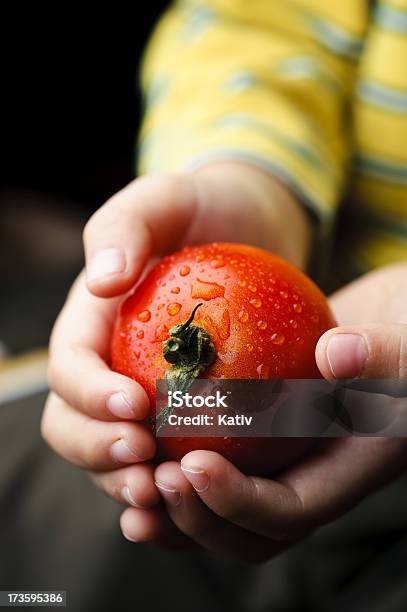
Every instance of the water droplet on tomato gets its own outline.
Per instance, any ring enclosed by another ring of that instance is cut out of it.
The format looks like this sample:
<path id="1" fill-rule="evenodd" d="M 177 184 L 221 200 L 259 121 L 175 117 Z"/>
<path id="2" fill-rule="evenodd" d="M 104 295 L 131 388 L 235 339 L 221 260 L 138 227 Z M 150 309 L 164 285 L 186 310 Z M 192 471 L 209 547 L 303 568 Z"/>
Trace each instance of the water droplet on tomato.
<path id="1" fill-rule="evenodd" d="M 241 279 L 241 280 L 238 281 L 238 285 L 243 288 L 246 287 L 246 280 Z"/>
<path id="2" fill-rule="evenodd" d="M 293 308 L 296 313 L 300 313 L 302 312 L 302 308 L 301 304 L 297 303 L 294 303 L 293 306 Z"/>
<path id="3" fill-rule="evenodd" d="M 224 267 L 225 263 L 222 259 L 212 259 L 210 263 L 212 268 L 216 268 L 215 269 L 219 268 Z"/>
<path id="4" fill-rule="evenodd" d="M 138 313 L 137 317 L 139 321 L 144 322 L 146 322 L 150 320 L 151 316 L 151 314 L 149 310 L 145 310 Z"/>
<path id="5" fill-rule="evenodd" d="M 288 293 L 285 291 L 280 291 L 280 295 L 284 298 L 282 299 L 287 299 L 288 297 Z"/>
<path id="6" fill-rule="evenodd" d="M 171 316 L 175 316 L 181 309 L 181 304 L 177 303 L 170 303 L 167 307 L 167 311 L 170 315 Z"/>
<path id="7" fill-rule="evenodd" d="M 242 308 L 238 315 L 239 320 L 243 323 L 247 322 L 249 317 L 249 315 L 247 311 L 243 308 Z"/>
<path id="8" fill-rule="evenodd" d="M 199 254 L 195 257 L 195 261 L 198 262 L 200 262 L 204 260 L 205 259 L 205 255 L 201 254 Z"/>
<path id="9" fill-rule="evenodd" d="M 194 282 L 192 286 L 191 293 L 191 297 L 197 299 L 211 300 L 219 297 L 223 297 L 225 292 L 225 287 L 213 282 L 204 281 L 198 278 Z"/>
<path id="10" fill-rule="evenodd" d="M 262 330 L 265 330 L 267 327 L 267 321 L 259 320 L 257 323 L 257 327 Z"/>
<path id="11" fill-rule="evenodd" d="M 158 341 L 162 341 L 168 338 L 168 328 L 164 325 L 159 325 L 156 327 L 155 334 L 155 339 Z"/>
<path id="12" fill-rule="evenodd" d="M 311 320 L 315 323 L 318 323 L 319 321 L 319 316 L 316 312 L 313 316 L 312 314 Z"/>
<path id="13" fill-rule="evenodd" d="M 250 304 L 255 308 L 260 308 L 262 304 L 261 300 L 257 298 L 254 298 L 250 300 Z"/>
<path id="14" fill-rule="evenodd" d="M 173 287 L 171 290 L 171 293 L 176 294 L 178 294 L 180 291 L 180 287 L 176 286 L 177 287 Z"/>
<path id="15" fill-rule="evenodd" d="M 179 272 L 182 277 L 187 276 L 190 272 L 190 267 L 186 265 L 184 266 L 182 266 Z"/>
<path id="16" fill-rule="evenodd" d="M 248 352 L 252 352 L 254 348 L 252 344 L 248 344 L 246 345 Z"/>
<path id="17" fill-rule="evenodd" d="M 297 328 L 298 324 L 296 320 L 295 319 L 291 319 L 289 322 L 290 324 L 294 329 Z"/>
<path id="18" fill-rule="evenodd" d="M 126 333 L 122 331 L 119 333 L 120 337 L 124 338 L 126 337 Z"/>
<path id="19" fill-rule="evenodd" d="M 271 340 L 273 344 L 278 345 L 282 345 L 285 341 L 285 336 L 282 334 L 278 333 L 274 333 L 271 337 Z"/>
<path id="20" fill-rule="evenodd" d="M 220 322 L 217 327 L 218 332 L 221 339 L 225 340 L 229 338 L 230 334 L 230 317 L 228 311 L 225 309 L 222 313 L 220 320 Z"/>
<path id="21" fill-rule="evenodd" d="M 139 330 L 136 335 L 138 337 L 136 338 L 142 339 L 144 336 L 144 332 L 143 330 Z"/>
<path id="22" fill-rule="evenodd" d="M 248 288 L 251 292 L 256 293 L 257 289 L 257 286 L 253 284 L 249 284 L 248 287 Z"/>

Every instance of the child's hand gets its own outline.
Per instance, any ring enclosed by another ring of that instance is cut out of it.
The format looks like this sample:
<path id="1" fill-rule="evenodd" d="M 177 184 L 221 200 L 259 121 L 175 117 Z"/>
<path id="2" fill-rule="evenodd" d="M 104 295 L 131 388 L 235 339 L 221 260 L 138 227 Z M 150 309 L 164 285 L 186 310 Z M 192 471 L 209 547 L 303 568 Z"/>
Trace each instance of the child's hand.
<path id="1" fill-rule="evenodd" d="M 245 242 L 275 251 L 299 266 L 304 266 L 307 255 L 309 231 L 307 215 L 286 188 L 261 170 L 239 163 L 223 163 L 210 165 L 190 175 L 164 176 L 150 176 L 136 180 L 106 203 L 91 219 L 85 228 L 86 276 L 81 274 L 74 285 L 54 328 L 50 346 L 49 379 L 51 389 L 42 420 L 42 434 L 53 449 L 67 460 L 92 472 L 94 481 L 107 493 L 123 503 L 148 507 L 158 502 L 160 497 L 153 480 L 153 467 L 145 462 L 155 455 L 155 443 L 153 437 L 138 421 L 143 419 L 149 411 L 148 399 L 143 389 L 135 381 L 109 370 L 107 364 L 111 331 L 120 296 L 131 289 L 154 257 L 174 250 L 184 245 L 217 240 Z M 151 517 L 146 510 L 144 527 L 150 523 L 150 532 L 154 531 Z"/>
<path id="2" fill-rule="evenodd" d="M 181 532 L 180 543 L 187 537 L 206 548 L 248 561 L 265 560 L 302 538 L 316 528 L 333 520 L 350 510 L 367 495 L 394 479 L 407 466 L 407 440 L 402 438 L 368 437 L 322 439 L 317 451 L 273 480 L 245 476 L 219 454 L 206 451 L 195 451 L 186 455 L 180 464 L 173 462 L 164 463 L 156 468 L 155 477 L 171 519 Z M 406 285 L 407 265 L 401 264 L 369 274 L 339 292 L 331 300 L 333 309 L 339 321 L 347 325 L 327 331 L 319 341 L 316 352 L 317 362 L 326 379 L 346 377 L 407 379 L 407 292 Z M 165 531 L 175 540 L 173 530 L 154 512 L 126 509 L 121 518 L 122 531 L 130 538 L 138 541 L 148 539 L 162 541 Z M 350 342 L 360 336 L 365 344 L 365 349 L 351 344 L 345 346 L 345 334 L 351 334 Z M 338 335 L 340 344 L 329 344 Z"/>

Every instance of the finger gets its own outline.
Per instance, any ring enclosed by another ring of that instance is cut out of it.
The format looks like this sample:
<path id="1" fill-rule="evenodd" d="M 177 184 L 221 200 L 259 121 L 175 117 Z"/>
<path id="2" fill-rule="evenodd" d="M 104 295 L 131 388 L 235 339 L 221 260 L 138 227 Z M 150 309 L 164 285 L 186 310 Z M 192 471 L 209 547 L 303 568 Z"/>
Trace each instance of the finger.
<path id="1" fill-rule="evenodd" d="M 152 458 L 155 453 L 155 440 L 149 431 L 141 424 L 130 422 L 119 422 L 111 423 L 92 419 L 78 412 L 52 392 L 48 397 L 43 414 L 41 424 L 41 432 L 43 437 L 52 449 L 69 462 L 90 470 L 106 470 L 116 468 L 128 464 L 142 462 Z"/>
<path id="2" fill-rule="evenodd" d="M 107 495 L 126 505 L 146 509 L 159 503 L 161 498 L 154 482 L 154 467 L 148 463 L 143 463 L 103 472 L 90 472 L 89 476 L 96 486 L 100 489 Z"/>
<path id="3" fill-rule="evenodd" d="M 148 415 L 150 409 L 148 396 L 139 384 L 127 377 L 111 371 L 103 358 L 107 359 L 114 314 L 117 300 L 102 300 L 88 294 L 82 274 L 74 285 L 55 326 L 51 339 L 48 378 L 50 387 L 71 406 L 91 417 L 104 420 L 143 419 Z"/>
<path id="4" fill-rule="evenodd" d="M 167 548 L 176 549 L 193 548 L 197 545 L 190 539 L 178 530 L 162 506 L 147 510 L 145 509 L 128 508 L 121 514 L 120 524 L 122 532 L 125 538 L 132 542 L 150 542 Z"/>
<path id="5" fill-rule="evenodd" d="M 405 280 L 407 276 L 407 262 L 399 262 L 375 269 L 353 281 L 340 289 L 330 296 L 329 301 L 336 318 L 340 325 L 364 325 L 372 323 L 407 323 L 407 312 L 406 305 L 407 293 Z"/>
<path id="6" fill-rule="evenodd" d="M 243 474 L 222 456 L 211 451 L 194 451 L 189 453 L 182 459 L 181 466 L 182 472 L 206 505 L 220 517 L 244 529 L 272 539 L 280 540 L 286 538 L 291 524 L 300 518 L 303 512 L 302 503 L 295 491 L 275 481 L 247 476 Z"/>
<path id="7" fill-rule="evenodd" d="M 220 516 L 246 529 L 275 539 L 282 540 L 301 537 L 314 528 L 340 516 L 355 505 L 369 493 L 398 475 L 406 465 L 407 446 L 404 440 L 393 438 L 348 438 L 321 441 L 318 452 L 279 476 L 278 481 L 242 475 L 232 464 L 218 454 L 207 451 L 193 451 L 182 459 L 182 470 L 206 505 Z"/>
<path id="8" fill-rule="evenodd" d="M 281 545 L 266 538 L 260 537 L 236 526 L 213 513 L 207 506 L 203 504 L 188 481 L 183 474 L 178 463 L 169 461 L 158 466 L 155 473 L 155 481 L 165 501 L 169 515 L 179 530 L 205 548 L 237 559 L 254 562 L 262 561 L 282 549 Z"/>
<path id="9" fill-rule="evenodd" d="M 186 175 L 156 175 L 144 176 L 134 181 L 112 198 L 91 217 L 84 230 L 84 240 L 88 288 L 94 294 L 101 297 L 116 296 L 131 288 L 136 282 L 150 255 L 164 253 L 175 246 L 185 233 L 193 217 L 196 206 L 196 195 L 193 181 Z"/>
<path id="10" fill-rule="evenodd" d="M 328 379 L 363 378 L 382 378 L 403 379 L 407 378 L 407 325 L 401 324 L 371 324 L 362 326 L 345 326 L 332 329 L 328 331 L 320 338 L 316 348 L 316 358 L 318 366 L 323 376 Z"/>
<path id="11" fill-rule="evenodd" d="M 303 510 L 301 519 L 305 526 L 319 525 L 327 523 L 339 517 L 351 509 L 369 494 L 393 480 L 405 469 L 407 462 L 407 446 L 403 438 L 369 437 L 348 438 L 321 440 L 318 451 L 300 464 L 295 465 L 284 473 L 279 479 L 281 484 L 292 489 L 301 500 Z"/>

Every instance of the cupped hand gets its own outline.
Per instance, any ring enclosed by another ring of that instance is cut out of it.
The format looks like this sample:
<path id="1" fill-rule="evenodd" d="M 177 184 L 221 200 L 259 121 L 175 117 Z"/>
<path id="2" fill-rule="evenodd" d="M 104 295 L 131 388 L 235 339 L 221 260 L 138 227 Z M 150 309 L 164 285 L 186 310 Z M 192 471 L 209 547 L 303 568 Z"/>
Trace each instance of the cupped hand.
<path id="1" fill-rule="evenodd" d="M 247 561 L 261 561 L 267 559 L 301 539 L 315 529 L 343 515 L 370 493 L 394 479 L 407 466 L 407 440 L 400 438 L 370 437 L 323 439 L 312 455 L 272 479 L 245 476 L 219 454 L 206 451 L 194 451 L 185 456 L 180 464 L 173 462 L 163 463 L 155 469 L 155 479 L 173 524 L 160 520 L 160 515 L 151 511 L 149 529 L 145 530 L 147 516 L 134 509 L 128 509 L 122 514 L 121 524 L 124 534 L 131 539 L 163 541 L 166 534 L 176 541 L 175 526 L 179 529 L 181 543 L 187 538 L 205 548 Z M 325 333 L 317 344 L 316 357 L 321 373 L 328 379 L 347 377 L 374 378 L 407 378 L 407 265 L 400 264 L 371 273 L 343 289 L 331 298 L 331 302 L 338 321 L 344 324 Z"/>
<path id="2" fill-rule="evenodd" d="M 109 495 L 121 502 L 138 508 L 142 512 L 145 537 L 159 529 L 165 539 L 172 525 L 163 510 L 143 510 L 159 502 L 160 496 L 153 480 L 153 467 L 148 462 L 155 454 L 155 440 L 140 422 L 149 412 L 148 398 L 142 387 L 132 380 L 110 370 L 108 366 L 110 338 L 118 303 L 142 276 L 157 257 L 185 245 L 214 241 L 238 241 L 273 250 L 302 267 L 305 263 L 309 238 L 308 218 L 287 190 L 269 175 L 253 167 L 237 163 L 219 163 L 205 167 L 193 174 L 153 175 L 140 178 L 118 193 L 94 214 L 85 228 L 84 241 L 86 260 L 86 274 L 82 273 L 74 284 L 55 325 L 50 342 L 49 375 L 50 393 L 44 410 L 41 427 L 43 437 L 53 449 L 65 459 L 89 471 L 95 483 Z M 289 228 L 284 226 L 290 217 Z"/>

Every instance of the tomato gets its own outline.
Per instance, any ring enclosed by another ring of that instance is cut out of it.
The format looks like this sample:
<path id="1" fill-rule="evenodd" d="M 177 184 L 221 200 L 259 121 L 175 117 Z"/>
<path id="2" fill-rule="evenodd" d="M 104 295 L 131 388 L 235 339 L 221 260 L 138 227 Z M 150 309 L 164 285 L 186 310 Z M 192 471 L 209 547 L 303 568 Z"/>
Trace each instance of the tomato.
<path id="1" fill-rule="evenodd" d="M 151 415 L 155 414 L 155 380 L 165 378 L 172 366 L 166 359 L 173 347 L 168 344 L 171 329 L 186 322 L 195 308 L 193 323 L 208 340 L 209 357 L 194 374 L 200 378 L 256 379 L 287 378 L 321 378 L 314 357 L 316 343 L 321 334 L 336 324 L 325 297 L 312 281 L 292 265 L 270 252 L 240 244 L 214 243 L 186 248 L 161 260 L 120 306 L 112 340 L 111 368 L 136 380 L 144 387 L 151 401 Z M 269 474 L 289 464 L 309 448 L 312 440 L 308 438 L 244 438 L 198 437 L 170 438 L 157 437 L 158 452 L 157 461 L 168 459 L 180 460 L 189 450 L 200 449 L 214 450 L 222 454 L 247 473 Z"/>

